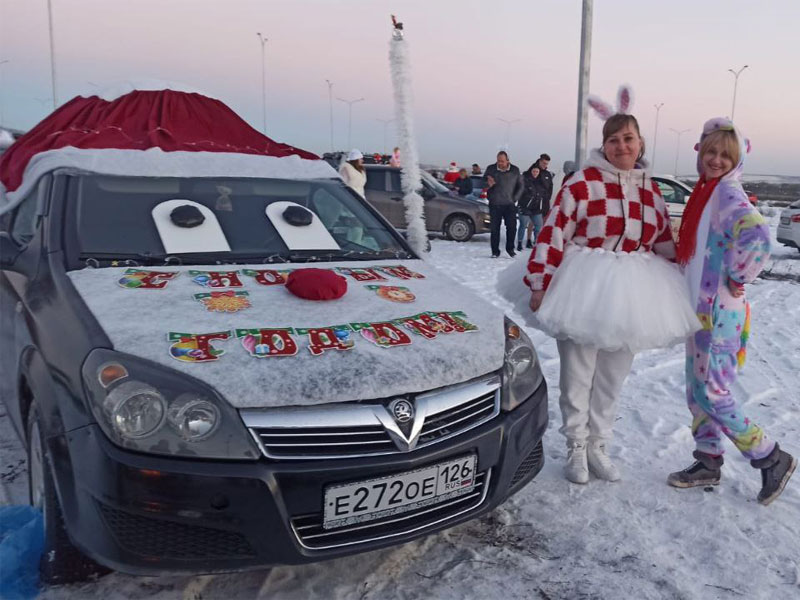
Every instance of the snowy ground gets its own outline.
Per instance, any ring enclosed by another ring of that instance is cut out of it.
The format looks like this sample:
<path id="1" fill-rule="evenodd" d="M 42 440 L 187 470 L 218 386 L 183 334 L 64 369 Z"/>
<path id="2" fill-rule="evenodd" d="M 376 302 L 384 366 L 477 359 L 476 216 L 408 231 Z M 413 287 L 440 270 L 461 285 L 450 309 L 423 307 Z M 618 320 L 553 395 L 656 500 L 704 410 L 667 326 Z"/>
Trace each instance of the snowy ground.
<path id="1" fill-rule="evenodd" d="M 298 599 L 537 598 L 548 599 L 707 598 L 796 599 L 800 597 L 800 475 L 794 478 L 781 498 L 767 508 L 754 501 L 761 483 L 758 472 L 732 450 L 728 455 L 722 485 L 715 491 L 670 489 L 665 483 L 666 473 L 691 463 L 689 416 L 683 402 L 683 348 L 639 354 L 623 391 L 613 454 L 622 469 L 624 480 L 615 484 L 593 480 L 586 486 L 569 485 L 560 474 L 566 451 L 558 431 L 558 360 L 555 342 L 531 329 L 550 389 L 551 426 L 545 437 L 547 463 L 537 479 L 489 516 L 401 547 L 310 566 L 277 568 L 267 572 L 194 577 L 135 578 L 114 573 L 92 584 L 52 588 L 41 595 L 45 598 L 136 598 L 204 600 L 265 598 Z M 754 418 L 791 453 L 800 452 L 800 252 L 775 245 L 771 279 L 760 279 L 747 289 L 753 308 L 753 327 L 748 364 L 735 389 Z M 510 259 L 490 260 L 487 236 L 463 244 L 434 239 L 430 260 L 480 295 L 506 309 L 492 292 L 497 272 L 510 264 Z M 0 412 L 0 502 L 25 502 L 25 457 L 4 414 Z"/>

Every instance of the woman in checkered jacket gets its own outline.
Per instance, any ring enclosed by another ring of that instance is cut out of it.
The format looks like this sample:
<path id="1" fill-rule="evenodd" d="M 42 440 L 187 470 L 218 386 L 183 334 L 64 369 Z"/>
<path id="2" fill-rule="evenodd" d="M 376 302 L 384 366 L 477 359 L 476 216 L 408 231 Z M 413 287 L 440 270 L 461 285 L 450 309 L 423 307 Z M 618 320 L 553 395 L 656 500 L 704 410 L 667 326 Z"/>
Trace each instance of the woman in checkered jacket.
<path id="1" fill-rule="evenodd" d="M 561 429 L 568 443 L 567 479 L 576 483 L 588 483 L 589 471 L 603 479 L 616 482 L 621 476 L 607 455 L 606 446 L 611 439 L 618 397 L 636 351 L 680 343 L 700 325 L 689 301 L 686 285 L 673 260 L 676 254 L 668 214 L 660 192 L 645 170 L 644 145 L 636 119 L 630 114 L 614 114 L 605 121 L 602 147 L 592 151 L 583 169 L 575 173 L 559 192 L 531 255 L 525 280 L 531 289 L 530 308 L 535 311 L 538 327 L 557 339 L 561 363 L 560 400 L 563 422 Z"/>

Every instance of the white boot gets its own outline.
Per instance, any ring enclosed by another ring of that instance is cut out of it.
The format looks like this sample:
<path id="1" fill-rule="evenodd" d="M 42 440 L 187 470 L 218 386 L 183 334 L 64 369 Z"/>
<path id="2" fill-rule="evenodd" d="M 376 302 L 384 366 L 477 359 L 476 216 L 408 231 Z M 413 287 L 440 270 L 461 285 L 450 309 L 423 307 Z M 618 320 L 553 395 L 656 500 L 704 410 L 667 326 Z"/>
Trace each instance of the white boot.
<path id="1" fill-rule="evenodd" d="M 599 441 L 594 441 L 589 443 L 588 452 L 588 466 L 591 471 L 596 477 L 609 481 L 618 481 L 621 477 L 618 470 L 612 462 L 606 452 L 605 442 Z"/>
<path id="2" fill-rule="evenodd" d="M 565 475 L 568 480 L 574 483 L 585 484 L 589 482 L 589 474 L 587 462 L 587 447 L 585 442 L 571 442 L 569 445 L 567 463 L 564 470 Z"/>

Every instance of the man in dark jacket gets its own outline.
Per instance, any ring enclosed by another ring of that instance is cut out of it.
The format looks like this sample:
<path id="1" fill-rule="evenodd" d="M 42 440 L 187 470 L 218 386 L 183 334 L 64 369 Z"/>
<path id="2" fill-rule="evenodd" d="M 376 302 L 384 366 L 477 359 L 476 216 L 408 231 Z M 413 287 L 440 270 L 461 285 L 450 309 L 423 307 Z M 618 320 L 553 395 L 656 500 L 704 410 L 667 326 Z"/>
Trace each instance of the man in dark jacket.
<path id="1" fill-rule="evenodd" d="M 488 186 L 487 197 L 489 202 L 490 216 L 490 236 L 492 255 L 493 259 L 500 256 L 499 243 L 501 222 L 505 221 L 506 231 L 506 251 L 511 257 L 515 256 L 514 245 L 514 239 L 516 231 L 516 205 L 523 191 L 523 186 L 520 172 L 518 168 L 510 163 L 508 156 L 504 150 L 497 153 L 497 162 L 487 167 L 484 172 Z"/>
<path id="2" fill-rule="evenodd" d="M 534 164 L 539 167 L 540 171 L 539 179 L 544 189 L 544 200 L 542 204 L 542 216 L 545 217 L 549 212 L 553 189 L 553 175 L 548 169 L 551 159 L 547 153 L 542 153 Z"/>

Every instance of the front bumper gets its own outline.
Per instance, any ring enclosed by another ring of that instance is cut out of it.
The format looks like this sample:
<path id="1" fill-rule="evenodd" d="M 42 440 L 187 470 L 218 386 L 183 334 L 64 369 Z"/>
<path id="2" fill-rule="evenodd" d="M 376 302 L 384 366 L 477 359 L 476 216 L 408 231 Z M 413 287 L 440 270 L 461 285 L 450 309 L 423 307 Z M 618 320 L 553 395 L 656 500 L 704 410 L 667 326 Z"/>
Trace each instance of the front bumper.
<path id="1" fill-rule="evenodd" d="M 95 424 L 48 440 L 66 526 L 72 542 L 95 561 L 121 572 L 148 575 L 177 572 L 208 573 L 312 562 L 357 553 L 405 542 L 489 512 L 537 475 L 543 464 L 541 440 L 547 426 L 547 392 L 545 382 L 518 408 L 454 438 L 412 452 L 378 457 L 329 460 L 232 462 L 167 458 L 129 452 L 112 445 Z M 372 528 L 370 535 L 337 536 L 318 543 L 299 531 L 314 531 L 314 515 L 322 515 L 323 490 L 329 484 L 378 477 L 414 469 L 474 451 L 484 486 L 474 500 L 423 515 Z"/>
<path id="2" fill-rule="evenodd" d="M 480 213 L 476 219 L 475 228 L 475 233 L 477 234 L 490 232 L 490 217 L 489 213 Z"/>

